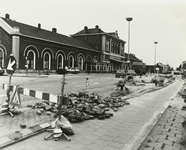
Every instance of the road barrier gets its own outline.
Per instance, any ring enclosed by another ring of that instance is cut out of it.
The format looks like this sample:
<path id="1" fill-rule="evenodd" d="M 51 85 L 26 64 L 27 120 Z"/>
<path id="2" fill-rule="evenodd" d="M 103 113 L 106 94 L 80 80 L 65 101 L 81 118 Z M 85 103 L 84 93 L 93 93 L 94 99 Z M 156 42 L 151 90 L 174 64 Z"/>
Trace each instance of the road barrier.
<path id="1" fill-rule="evenodd" d="M 58 103 L 59 99 L 60 101 L 61 95 L 57 95 L 44 92 L 32 90 L 26 88 L 18 87 L 19 93 L 25 95 L 33 97 L 44 100 L 48 101 L 52 103 Z M 10 88 L 9 86 L 11 92 L 14 92 L 16 89 L 16 84 L 15 86 L 11 85 L 10 84 Z M 9 85 L 7 84 L 3 84 L 3 90 L 7 90 Z"/>

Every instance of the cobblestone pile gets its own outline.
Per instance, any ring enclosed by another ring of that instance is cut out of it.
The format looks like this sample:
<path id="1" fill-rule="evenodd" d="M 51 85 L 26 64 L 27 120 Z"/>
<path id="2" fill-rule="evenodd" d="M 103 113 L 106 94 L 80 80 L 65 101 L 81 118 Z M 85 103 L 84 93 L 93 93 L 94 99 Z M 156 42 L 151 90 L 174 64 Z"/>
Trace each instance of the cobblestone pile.
<path id="1" fill-rule="evenodd" d="M 103 98 L 98 95 L 99 94 L 82 92 L 78 92 L 76 93 L 72 93 L 67 96 L 64 96 L 63 101 L 61 114 L 66 117 L 69 121 L 75 123 L 80 122 L 86 120 L 97 118 L 101 120 L 112 117 L 113 115 L 112 111 L 116 112 L 119 108 L 130 104 L 128 101 L 122 99 L 116 95 L 109 97 Z M 59 115 L 59 105 L 55 104 L 50 105 L 43 101 L 43 103 L 37 103 L 33 106 L 29 105 L 28 107 L 37 108 L 41 109 L 37 112 L 38 115 L 42 115 L 42 113 L 47 112 L 44 114 L 50 114 L 49 111 L 54 113 L 54 117 L 60 116 Z"/>

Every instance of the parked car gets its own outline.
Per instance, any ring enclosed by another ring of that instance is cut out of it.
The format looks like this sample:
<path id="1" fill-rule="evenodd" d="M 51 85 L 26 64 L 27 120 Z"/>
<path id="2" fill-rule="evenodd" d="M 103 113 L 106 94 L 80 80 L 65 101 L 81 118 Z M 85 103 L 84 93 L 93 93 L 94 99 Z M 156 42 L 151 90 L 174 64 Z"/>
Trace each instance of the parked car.
<path id="1" fill-rule="evenodd" d="M 118 72 L 115 73 L 115 76 L 116 78 L 125 77 L 126 73 L 125 74 L 125 70 L 120 69 L 116 71 Z"/>
<path id="2" fill-rule="evenodd" d="M 68 72 L 74 74 L 80 73 L 80 69 L 76 67 L 73 67 L 69 69 Z"/>
<path id="3" fill-rule="evenodd" d="M 0 68 L 0 75 L 3 75 L 5 71 L 4 70 L 1 66 Z"/>
<path id="4" fill-rule="evenodd" d="M 60 74 L 65 74 L 69 72 L 65 69 L 59 69 L 55 71 L 57 72 L 55 73 Z"/>
<path id="5" fill-rule="evenodd" d="M 127 72 L 127 76 L 128 75 L 136 76 L 137 75 L 135 71 L 133 70 L 128 70 Z"/>

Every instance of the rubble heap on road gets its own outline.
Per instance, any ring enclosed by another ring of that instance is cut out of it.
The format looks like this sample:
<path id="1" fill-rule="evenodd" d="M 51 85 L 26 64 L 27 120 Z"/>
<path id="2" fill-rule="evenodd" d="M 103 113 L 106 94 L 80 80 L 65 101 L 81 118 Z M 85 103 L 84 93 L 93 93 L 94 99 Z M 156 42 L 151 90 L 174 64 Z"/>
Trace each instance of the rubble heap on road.
<path id="1" fill-rule="evenodd" d="M 85 92 L 79 92 L 75 93 L 72 93 L 67 96 L 63 97 L 61 116 L 62 115 L 67 118 L 70 122 L 80 122 L 82 121 L 96 118 L 101 119 L 109 118 L 113 115 L 113 111 L 117 111 L 119 107 L 122 107 L 126 105 L 127 105 L 131 104 L 125 100 L 122 100 L 121 97 L 116 97 L 119 95 L 116 95 L 104 98 L 100 97 L 98 94 Z M 40 109 L 40 110 L 36 112 L 39 116 L 43 113 L 49 114 L 49 111 L 54 113 L 54 117 L 60 116 L 59 115 L 59 105 L 55 104 L 49 104 L 48 102 L 44 101 L 41 103 L 37 103 L 33 106 L 29 105 L 28 107 L 36 108 Z"/>

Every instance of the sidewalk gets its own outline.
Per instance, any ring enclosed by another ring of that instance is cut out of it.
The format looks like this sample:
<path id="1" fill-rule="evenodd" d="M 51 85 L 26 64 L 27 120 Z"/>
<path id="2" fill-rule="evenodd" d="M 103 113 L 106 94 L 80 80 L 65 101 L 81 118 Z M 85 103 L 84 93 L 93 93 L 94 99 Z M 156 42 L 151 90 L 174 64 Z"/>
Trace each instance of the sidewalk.
<path id="1" fill-rule="evenodd" d="M 3 113 L 0 116 L 0 148 L 4 148 L 3 147 L 17 142 L 22 139 L 33 135 L 37 133 L 38 133 L 39 130 L 42 130 L 50 126 L 50 124 L 49 123 L 54 120 L 53 115 L 49 116 L 45 114 L 41 115 L 37 115 L 36 112 L 39 109 L 33 109 L 29 107 L 26 106 L 29 105 L 33 105 L 37 102 L 41 102 L 43 100 L 36 99 L 32 97 L 21 95 L 22 103 L 22 108 L 20 108 L 21 112 L 21 114 L 14 115 L 14 117 L 11 116 L 11 115 Z M 26 125 L 26 128 L 22 129 L 21 126 L 22 125 Z M 4 99 L 7 97 L 2 97 L 0 98 Z M 0 109 L 1 111 L 1 106 L 2 104 L 1 102 Z"/>
<path id="2" fill-rule="evenodd" d="M 185 150 L 186 148 L 184 145 L 180 144 L 181 139 L 186 135 L 186 130 L 182 125 L 182 123 L 184 120 L 183 116 L 184 117 L 186 118 L 186 111 L 181 109 L 185 104 L 184 105 L 184 100 L 180 94 L 178 93 L 164 113 L 155 126 L 141 145 L 138 150 L 157 150 L 161 149 L 166 150 Z"/>
<path id="3" fill-rule="evenodd" d="M 152 96 L 156 93 L 149 93 L 139 97 L 130 99 L 131 105 L 120 108 L 118 112 L 114 113 L 114 117 L 104 120 L 97 120 L 97 119 L 85 121 L 81 123 L 76 124 L 72 124 L 75 132 L 75 136 L 72 136 L 72 142 L 65 145 L 71 147 L 79 145 L 81 149 L 87 147 L 83 144 L 86 144 L 94 149 L 108 149 L 116 150 L 120 149 L 124 150 L 131 149 L 132 146 L 136 148 L 142 143 L 136 138 L 145 139 L 145 133 L 150 131 L 158 119 L 157 116 L 163 112 L 164 112 L 170 101 L 170 97 L 175 95 L 179 91 L 175 91 L 175 90 L 171 84 L 168 92 L 164 89 L 156 91 L 159 96 Z M 24 109 L 23 113 L 17 116 L 13 117 L 9 115 L 5 115 L 1 116 L 0 123 L 0 148 L 19 141 L 31 135 L 37 134 L 39 131 L 44 129 L 48 127 L 50 122 L 54 120 L 53 115 L 49 116 L 45 115 L 38 116 L 36 113 L 37 110 L 31 109 Z M 37 99 L 33 99 L 30 97 L 23 97 L 24 101 L 23 104 L 23 108 L 25 108 L 27 104 L 34 104 L 42 100 Z M 26 124 L 27 128 L 21 130 L 20 125 L 21 123 Z M 177 86 L 181 86 L 182 82 L 176 82 Z M 149 100 L 149 96 L 154 98 Z M 145 107 L 141 107 L 144 102 Z M 166 104 L 162 108 L 162 103 Z M 134 142 L 136 142 L 134 146 Z"/>

